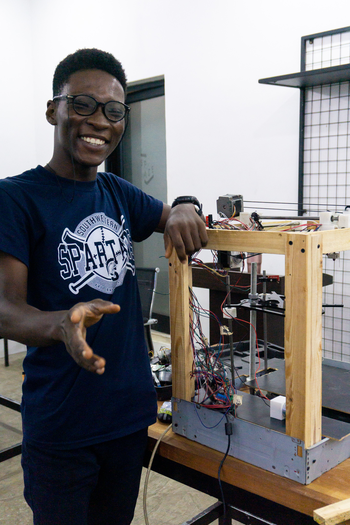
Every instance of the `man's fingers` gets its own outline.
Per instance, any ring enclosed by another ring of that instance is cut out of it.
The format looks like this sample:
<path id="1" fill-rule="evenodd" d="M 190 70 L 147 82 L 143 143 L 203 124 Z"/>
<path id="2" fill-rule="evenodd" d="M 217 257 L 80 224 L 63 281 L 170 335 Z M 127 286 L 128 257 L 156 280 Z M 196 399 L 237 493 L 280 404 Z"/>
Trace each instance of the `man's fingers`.
<path id="1" fill-rule="evenodd" d="M 79 364 L 88 371 L 96 374 L 101 375 L 105 372 L 105 360 L 101 358 L 99 358 L 95 361 L 86 363 Z"/>
<path id="2" fill-rule="evenodd" d="M 100 304 L 96 302 L 93 301 L 90 305 L 92 313 L 97 315 L 110 314 L 118 313 L 120 310 L 120 306 L 116 304 L 110 303 L 104 304 Z"/>
<path id="3" fill-rule="evenodd" d="M 82 320 L 84 314 L 84 310 L 83 307 L 76 307 L 72 312 L 70 318 L 70 319 L 72 323 L 77 324 Z"/>
<path id="4" fill-rule="evenodd" d="M 165 233 L 164 236 L 165 258 L 169 259 L 172 253 L 173 249 L 173 244 L 171 240 L 171 239 L 167 233 Z"/>
<path id="5" fill-rule="evenodd" d="M 67 350 L 79 366 L 89 371 L 100 375 L 104 373 L 106 363 L 105 359 L 95 354 L 90 346 L 86 343 L 86 331 L 88 327 L 99 321 L 104 314 L 112 314 L 120 312 L 120 306 L 101 299 L 97 299 L 86 303 L 80 303 L 71 309 L 67 318 L 72 324 L 68 323 L 66 326 L 66 346 Z"/>
<path id="6" fill-rule="evenodd" d="M 87 346 L 85 346 L 87 347 L 83 350 L 82 355 L 86 360 L 91 359 L 93 356 L 93 352 L 91 348 Z"/>
<path id="7" fill-rule="evenodd" d="M 200 242 L 202 246 L 200 247 L 204 247 L 207 245 L 209 238 L 208 240 L 208 235 L 205 223 L 203 221 L 203 226 L 201 225 L 199 229 L 200 241 Z"/>
<path id="8" fill-rule="evenodd" d="M 93 353 L 93 351 L 87 344 L 82 353 L 82 359 L 80 359 L 78 364 L 87 370 L 95 373 L 102 374 L 104 373 L 106 363 L 105 359 Z"/>
<path id="9" fill-rule="evenodd" d="M 96 322 L 103 314 L 112 314 L 120 312 L 120 306 L 116 304 L 110 303 L 102 304 L 98 301 L 92 301 L 92 302 L 79 305 L 76 306 L 71 313 L 70 320 L 75 324 L 79 323 L 84 319 L 89 319 L 96 318 Z"/>
<path id="10" fill-rule="evenodd" d="M 92 367 L 91 371 L 95 371 L 96 373 L 101 374 L 105 371 L 105 366 L 106 362 L 105 359 L 104 359 L 100 357 L 95 355 L 93 356 L 97 359 L 92 363 L 91 362 L 91 367 Z"/>
<path id="11" fill-rule="evenodd" d="M 172 252 L 174 247 L 179 259 L 182 263 L 185 263 L 187 259 L 187 255 L 190 255 L 200 250 L 202 245 L 199 235 L 192 235 L 186 231 L 181 233 L 177 233 L 170 242 L 171 242 L 171 252 L 170 249 L 167 256 L 167 251 L 165 255 L 169 258 Z"/>
<path id="12" fill-rule="evenodd" d="M 174 247 L 179 259 L 184 264 L 187 260 L 187 255 L 191 255 L 201 250 L 207 244 L 208 239 L 205 222 L 196 212 L 194 207 L 187 204 L 181 204 L 172 209 L 167 221 L 164 235 L 165 253 L 166 257 L 169 258 Z"/>
<path id="13" fill-rule="evenodd" d="M 185 245 L 181 237 L 178 237 L 172 241 L 172 244 L 175 249 L 180 262 L 185 263 L 187 259 L 186 258 L 186 250 Z M 169 257 L 171 255 L 170 253 Z"/>

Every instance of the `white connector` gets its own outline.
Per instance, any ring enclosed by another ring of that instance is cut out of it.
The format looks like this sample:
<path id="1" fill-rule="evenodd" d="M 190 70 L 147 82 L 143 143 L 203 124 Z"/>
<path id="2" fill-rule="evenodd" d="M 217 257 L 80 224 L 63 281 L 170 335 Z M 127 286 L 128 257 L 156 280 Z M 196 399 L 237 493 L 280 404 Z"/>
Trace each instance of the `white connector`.
<path id="1" fill-rule="evenodd" d="M 270 417 L 273 418 L 281 420 L 285 419 L 286 413 L 286 397 L 282 396 L 278 396 L 270 400 Z"/>
<path id="2" fill-rule="evenodd" d="M 320 222 L 321 226 L 320 227 L 320 231 L 331 230 L 335 229 L 335 222 L 331 220 L 333 215 L 332 212 L 331 212 L 325 211 L 327 212 L 320 212 Z"/>
<path id="3" fill-rule="evenodd" d="M 345 213 L 343 214 L 339 214 L 338 219 L 338 224 L 339 228 L 349 228 L 350 226 L 350 215 L 349 213 Z"/>
<path id="4" fill-rule="evenodd" d="M 242 395 L 234 394 L 233 396 L 232 403 L 237 406 L 241 406 L 243 401 L 243 397 Z"/>
<path id="5" fill-rule="evenodd" d="M 237 308 L 235 307 L 224 307 L 223 310 L 223 318 L 226 319 L 231 319 L 237 317 Z"/>
<path id="6" fill-rule="evenodd" d="M 239 221 L 247 225 L 248 226 L 250 226 L 250 220 L 251 214 L 248 212 L 241 212 L 238 217 Z"/>

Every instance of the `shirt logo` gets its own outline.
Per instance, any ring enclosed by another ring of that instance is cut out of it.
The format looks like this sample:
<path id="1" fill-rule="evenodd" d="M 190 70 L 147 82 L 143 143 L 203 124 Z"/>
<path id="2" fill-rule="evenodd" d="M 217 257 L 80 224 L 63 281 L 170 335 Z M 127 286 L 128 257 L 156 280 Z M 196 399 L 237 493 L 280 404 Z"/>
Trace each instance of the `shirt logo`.
<path id="1" fill-rule="evenodd" d="M 60 275 L 65 280 L 75 278 L 69 285 L 69 290 L 74 294 L 78 294 L 79 290 L 87 285 L 94 289 L 110 295 L 117 287 L 122 285 L 127 269 L 135 273 L 135 265 L 131 238 L 129 230 L 124 228 L 125 219 L 121 215 L 121 226 L 113 219 L 108 217 L 103 213 L 95 213 L 82 220 L 72 233 L 67 227 L 62 234 L 61 242 L 58 247 L 58 261 L 62 268 Z"/>

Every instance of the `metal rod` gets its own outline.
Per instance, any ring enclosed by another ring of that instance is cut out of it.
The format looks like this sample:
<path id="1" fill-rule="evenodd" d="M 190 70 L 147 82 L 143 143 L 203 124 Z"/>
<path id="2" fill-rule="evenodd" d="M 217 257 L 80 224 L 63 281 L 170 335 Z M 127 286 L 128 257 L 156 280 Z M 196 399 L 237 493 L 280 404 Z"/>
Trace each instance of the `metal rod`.
<path id="1" fill-rule="evenodd" d="M 250 310 L 250 330 L 249 353 L 249 380 L 253 380 L 255 377 L 255 365 L 256 343 L 256 317 L 257 315 L 255 310 Z M 251 265 L 251 292 L 249 295 L 250 300 L 253 305 L 257 298 L 257 263 L 254 261 Z"/>
<path id="2" fill-rule="evenodd" d="M 263 323 L 264 343 L 264 370 L 267 371 L 268 367 L 268 363 L 267 342 L 267 315 L 266 311 L 264 311 L 263 316 Z M 266 300 L 266 292 L 267 290 L 266 281 L 264 278 L 263 284 L 263 288 L 264 300 Z M 263 277 L 266 278 L 266 270 L 263 270 Z"/>
<path id="3" fill-rule="evenodd" d="M 271 216 L 259 215 L 259 219 L 262 220 L 300 220 L 304 221 L 311 220 L 317 221 L 321 218 L 318 216 L 311 216 L 313 217 L 307 216 Z"/>
<path id="4" fill-rule="evenodd" d="M 231 370 L 231 380 L 233 388 L 235 386 L 234 367 L 234 359 L 233 336 L 233 324 L 232 319 L 228 319 L 229 337 L 230 358 Z M 229 307 L 231 304 L 231 293 L 230 276 L 228 271 L 226 278 L 226 290 L 227 294 L 226 303 Z"/>

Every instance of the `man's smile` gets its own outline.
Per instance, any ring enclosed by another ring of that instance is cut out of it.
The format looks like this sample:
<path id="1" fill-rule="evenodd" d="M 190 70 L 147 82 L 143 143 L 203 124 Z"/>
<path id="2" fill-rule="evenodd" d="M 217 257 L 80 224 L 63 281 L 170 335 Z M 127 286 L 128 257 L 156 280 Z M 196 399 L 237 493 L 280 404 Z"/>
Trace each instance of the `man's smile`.
<path id="1" fill-rule="evenodd" d="M 107 142 L 103 139 L 87 136 L 81 136 L 80 138 L 85 142 L 95 145 L 103 145 Z"/>

